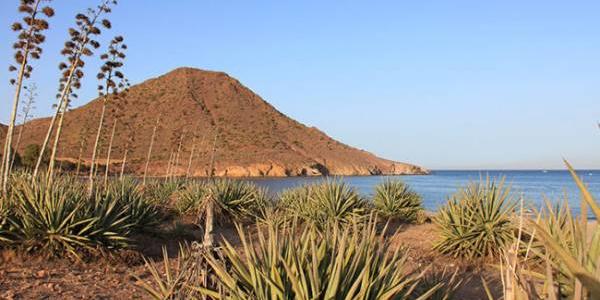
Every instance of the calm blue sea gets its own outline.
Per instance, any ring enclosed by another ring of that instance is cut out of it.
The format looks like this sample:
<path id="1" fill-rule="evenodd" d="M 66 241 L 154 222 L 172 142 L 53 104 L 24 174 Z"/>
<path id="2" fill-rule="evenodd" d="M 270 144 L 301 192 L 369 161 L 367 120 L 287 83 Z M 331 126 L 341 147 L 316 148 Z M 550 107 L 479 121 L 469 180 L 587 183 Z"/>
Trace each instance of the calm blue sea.
<path id="1" fill-rule="evenodd" d="M 527 202 L 539 207 L 545 197 L 553 201 L 561 200 L 566 193 L 574 213 L 579 214 L 580 194 L 570 174 L 563 170 L 552 170 L 544 171 L 538 170 L 516 171 L 496 170 L 474 171 L 443 171 L 433 171 L 431 175 L 421 176 L 357 176 L 340 178 L 345 182 L 356 188 L 363 194 L 368 196 L 373 194 L 375 186 L 388 178 L 400 178 L 408 184 L 423 197 L 424 205 L 427 210 L 434 211 L 446 202 L 448 197 L 457 191 L 457 189 L 471 181 L 476 181 L 487 176 L 494 178 L 505 178 L 507 184 L 512 185 L 512 190 L 516 197 L 523 195 Z M 289 178 L 264 178 L 250 180 L 260 186 L 266 187 L 273 193 L 277 193 L 285 189 L 324 180 L 320 177 L 293 177 Z M 580 170 L 578 173 L 596 199 L 600 198 L 600 170 Z"/>

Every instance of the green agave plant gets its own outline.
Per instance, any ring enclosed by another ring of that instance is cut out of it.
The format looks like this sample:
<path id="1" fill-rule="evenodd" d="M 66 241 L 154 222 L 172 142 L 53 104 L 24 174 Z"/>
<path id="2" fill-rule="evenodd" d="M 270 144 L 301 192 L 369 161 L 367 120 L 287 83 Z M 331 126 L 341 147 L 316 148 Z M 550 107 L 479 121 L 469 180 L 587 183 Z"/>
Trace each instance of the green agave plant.
<path id="1" fill-rule="evenodd" d="M 274 226 L 267 226 L 266 231 L 257 226 L 258 232 L 256 237 L 249 237 L 245 230 L 238 226 L 242 249 L 237 249 L 227 242 L 222 245 L 222 258 L 205 253 L 204 258 L 214 274 L 217 284 L 213 289 L 202 286 L 189 287 L 212 299 L 393 299 L 428 299 L 441 285 L 436 285 L 419 295 L 415 295 L 415 290 L 424 273 L 411 273 L 405 265 L 406 259 L 404 252 L 398 249 L 392 250 L 389 242 L 376 232 L 375 222 L 359 225 L 355 223 L 342 229 L 335 229 L 325 235 L 311 225 L 300 228 L 295 225 L 284 229 Z"/>
<path id="2" fill-rule="evenodd" d="M 144 187 L 144 196 L 151 202 L 156 205 L 163 206 L 167 206 L 171 200 L 172 196 L 177 193 L 181 190 L 187 186 L 182 180 L 170 180 L 168 181 L 156 181 L 151 183 Z"/>
<path id="3" fill-rule="evenodd" d="M 206 200 L 208 185 L 202 182 L 194 182 L 187 185 L 181 190 L 177 194 L 177 198 L 174 207 L 177 213 L 181 215 L 198 215 L 200 212 L 202 202 Z"/>
<path id="4" fill-rule="evenodd" d="M 1 196 L 0 197 L 0 247 L 7 245 L 9 245 L 13 243 L 15 239 L 14 234 L 12 210 L 9 207 L 8 200 Z"/>
<path id="5" fill-rule="evenodd" d="M 398 219 L 407 222 L 413 222 L 417 220 L 418 212 L 422 210 L 422 199 L 420 195 L 412 190 L 403 182 L 399 180 L 390 180 L 388 179 L 375 187 L 375 193 L 373 197 L 373 203 L 378 214 L 385 217 Z"/>
<path id="6" fill-rule="evenodd" d="M 281 192 L 278 196 L 278 205 L 287 214 L 293 217 L 299 217 L 305 220 L 316 220 L 317 211 L 311 199 L 311 197 L 313 190 L 316 185 L 306 185 L 298 187 L 287 189 Z"/>
<path id="7" fill-rule="evenodd" d="M 600 219 L 600 207 L 587 188 L 569 163 L 565 161 L 566 165 L 579 189 L 581 196 L 581 216 L 577 218 L 573 217 L 569 212 L 549 211 L 546 218 L 538 218 L 538 220 L 530 220 L 531 226 L 536 229 L 531 233 L 543 244 L 552 268 L 556 272 L 551 272 L 546 275 L 546 280 L 551 282 L 556 286 L 560 287 L 557 297 L 561 297 L 563 293 L 573 299 L 596 299 L 600 294 L 600 228 L 597 223 L 588 221 L 588 209 L 590 209 L 596 220 Z M 558 279 L 554 274 L 558 274 Z"/>
<path id="8" fill-rule="evenodd" d="M 150 199 L 144 196 L 140 186 L 132 179 L 127 179 L 122 181 L 117 181 L 111 182 L 105 192 L 101 197 L 109 199 L 116 199 L 118 204 L 125 212 L 128 217 L 128 221 L 134 230 L 142 230 L 153 226 L 159 223 L 162 217 L 158 206 Z"/>
<path id="9" fill-rule="evenodd" d="M 258 199 L 257 204 L 254 210 L 253 216 L 256 222 L 260 224 L 270 224 L 276 226 L 281 226 L 286 224 L 291 220 L 290 216 L 282 207 L 277 200 L 270 196 L 268 190 L 263 188 L 259 188 L 257 192 L 257 197 Z"/>
<path id="10" fill-rule="evenodd" d="M 124 248 L 129 246 L 131 242 L 129 238 L 135 225 L 134 220 L 129 214 L 129 210 L 124 206 L 119 198 L 112 194 L 102 194 L 98 193 L 94 198 L 87 201 L 83 215 L 94 217 L 93 226 L 93 230 L 88 234 L 89 238 L 95 242 L 99 246 L 107 248 Z"/>
<path id="11" fill-rule="evenodd" d="M 222 222 L 231 221 L 239 221 L 254 217 L 259 206 L 264 199 L 260 191 L 254 184 L 244 181 L 225 179 L 216 179 L 208 185 L 207 193 L 211 196 L 205 199 L 211 199 L 214 204 L 214 214 L 216 218 Z M 204 210 L 207 202 L 203 200 L 200 204 L 200 211 Z"/>
<path id="12" fill-rule="evenodd" d="M 455 257 L 465 257 L 470 258 L 492 256 L 499 256 L 504 248 L 511 244 L 514 238 L 513 233 L 515 226 L 512 221 L 516 204 L 511 195 L 510 188 L 504 186 L 504 179 L 498 183 L 488 178 L 486 180 L 475 183 L 471 183 L 449 199 L 448 203 L 440 210 L 434 221 L 440 232 L 440 239 L 434 243 L 434 248 L 445 254 L 449 254 Z"/>
<path id="13" fill-rule="evenodd" d="M 36 180 L 32 182 L 28 180 L 18 180 L 13 183 L 12 188 L 16 226 L 15 232 L 21 243 L 29 250 L 39 249 L 48 254 L 53 255 L 63 253 L 63 250 L 72 255 L 78 257 L 76 250 L 80 248 L 91 248 L 94 242 L 90 237 L 94 230 L 95 217 L 86 215 L 85 210 L 86 197 L 82 189 L 73 186 L 72 182 L 61 179 L 49 185 L 44 180 Z"/>
<path id="14" fill-rule="evenodd" d="M 334 224 L 343 224 L 359 217 L 365 216 L 367 212 L 367 203 L 358 193 L 355 189 L 350 187 L 340 180 L 328 180 L 322 183 L 297 188 L 285 191 L 281 194 L 280 199 L 281 206 L 291 214 L 322 227 Z"/>
<path id="15" fill-rule="evenodd" d="M 577 238 L 576 229 L 579 225 L 577 221 L 573 216 L 569 207 L 568 200 L 565 194 L 565 198 L 560 202 L 552 203 L 549 199 L 545 199 L 543 206 L 539 211 L 534 211 L 533 215 L 528 217 L 534 219 L 538 226 L 542 228 L 547 233 L 563 248 L 576 255 L 576 240 Z M 569 297 L 573 292 L 575 280 L 553 254 L 548 252 L 544 243 L 536 233 L 538 229 L 536 226 L 524 226 L 521 239 L 519 253 L 523 258 L 524 262 L 535 265 L 544 265 L 548 261 L 556 266 L 553 277 L 553 285 L 558 286 L 562 297 Z M 541 279 L 545 276 L 544 272 L 536 272 L 535 275 Z"/>
<path id="16" fill-rule="evenodd" d="M 162 265 L 151 259 L 144 258 L 146 269 L 150 272 L 151 278 L 150 282 L 147 282 L 141 278 L 134 275 L 141 284 L 141 288 L 147 295 L 153 299 L 161 300 L 180 299 L 200 299 L 201 295 L 196 291 L 188 287 L 195 284 L 199 284 L 205 270 L 197 264 L 197 259 L 191 255 L 191 250 L 185 245 L 180 245 L 178 258 L 174 261 L 169 258 L 166 248 L 163 248 L 163 252 Z"/>

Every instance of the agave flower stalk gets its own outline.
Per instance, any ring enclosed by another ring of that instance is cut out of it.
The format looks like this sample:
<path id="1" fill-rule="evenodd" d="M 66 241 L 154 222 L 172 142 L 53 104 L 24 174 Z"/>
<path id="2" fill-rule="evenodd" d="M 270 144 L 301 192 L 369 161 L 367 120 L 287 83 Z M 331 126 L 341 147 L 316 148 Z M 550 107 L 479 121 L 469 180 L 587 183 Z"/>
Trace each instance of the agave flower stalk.
<path id="1" fill-rule="evenodd" d="M 56 120 L 60 115 L 59 125 L 58 124 L 48 170 L 48 180 L 52 180 L 54 164 L 62 127 L 62 119 L 64 119 L 64 114 L 68 107 L 70 98 L 77 98 L 76 94 L 71 93 L 72 89 L 77 89 L 81 87 L 81 80 L 84 75 L 82 69 L 85 64 L 83 57 L 93 55 L 92 50 L 87 46 L 91 46 L 96 49 L 100 47 L 100 43 L 93 39 L 100 34 L 101 30 L 97 27 L 101 25 L 106 28 L 111 28 L 111 23 L 106 19 L 100 19 L 101 15 L 112 12 L 110 6 L 117 4 L 116 0 L 102 0 L 100 5 L 95 9 L 88 9 L 86 14 L 80 13 L 76 15 L 76 28 L 69 28 L 70 39 L 66 42 L 61 54 L 67 57 L 66 62 L 59 63 L 59 69 L 63 72 L 60 80 L 59 93 L 57 94 L 58 102 L 55 113 L 52 118 L 46 136 L 42 145 L 40 153 L 44 153 L 48 144 L 53 131 Z M 38 173 L 42 158 L 40 155 L 33 174 L 34 179 Z"/>
<path id="2" fill-rule="evenodd" d="M 80 172 L 81 164 L 82 160 L 83 152 L 87 144 L 89 131 L 90 129 L 87 123 L 81 128 L 79 135 L 79 152 L 77 162 L 76 172 L 76 176 L 79 176 Z"/>
<path id="3" fill-rule="evenodd" d="M 81 162 L 83 153 L 83 149 L 85 145 L 84 141 L 82 139 L 80 142 L 80 146 L 78 155 L 75 176 L 79 176 L 81 167 Z"/>
<path id="4" fill-rule="evenodd" d="M 33 69 L 29 62 L 30 59 L 39 59 L 42 52 L 41 44 L 45 41 L 45 36 L 41 33 L 49 27 L 48 22 L 43 18 L 44 14 L 48 19 L 54 15 L 54 11 L 50 6 L 41 7 L 41 3 L 45 0 L 20 0 L 19 11 L 25 14 L 23 18 L 23 23 L 15 22 L 12 26 L 13 31 L 18 32 L 18 41 L 12 46 L 15 50 L 15 60 L 19 67 L 12 66 L 8 67 L 11 72 L 18 71 L 16 77 L 9 82 L 15 86 L 15 93 L 4 147 L 2 163 L 0 169 L 2 173 L 1 179 L 3 192 L 6 192 L 8 179 L 11 167 L 11 162 L 12 140 L 23 82 L 25 78 L 29 78 Z"/>
<path id="5" fill-rule="evenodd" d="M 191 167 L 196 145 L 195 143 L 196 137 L 194 136 L 192 140 L 192 146 L 188 162 L 188 165 L 186 171 L 186 178 L 189 178 L 190 176 Z"/>
<path id="6" fill-rule="evenodd" d="M 124 175 L 126 163 L 128 151 L 128 143 L 125 147 L 124 153 L 123 157 L 122 162 L 119 179 L 122 181 L 124 177 Z"/>
<path id="7" fill-rule="evenodd" d="M 124 153 L 123 155 L 120 173 L 120 180 L 122 181 L 124 177 L 126 163 L 130 145 L 134 145 L 135 143 L 135 135 L 137 130 L 136 129 L 138 128 L 133 128 L 131 123 L 126 121 L 123 122 L 127 130 L 128 134 L 124 149 Z"/>
<path id="8" fill-rule="evenodd" d="M 98 146 L 104 122 L 108 100 L 117 100 L 122 97 L 124 92 L 128 90 L 128 81 L 120 70 L 123 65 L 123 62 L 126 56 L 124 52 L 127 48 L 123 36 L 117 36 L 110 41 L 107 53 L 100 56 L 104 62 L 99 73 L 97 75 L 97 79 L 105 81 L 98 88 L 99 95 L 102 99 L 102 107 L 97 131 L 92 153 L 91 166 L 92 170 L 90 172 L 88 187 L 88 193 L 92 194 L 94 182 L 94 163 L 96 160 Z M 120 79 L 120 82 L 115 81 Z"/>
<path id="9" fill-rule="evenodd" d="M 173 168 L 173 176 L 177 176 L 176 171 L 177 173 L 177 169 L 179 166 L 179 159 L 182 147 L 183 141 L 185 134 L 185 130 L 181 135 L 179 141 L 177 152 L 175 158 L 175 168 Z"/>
<path id="10" fill-rule="evenodd" d="M 22 134 L 26 126 L 27 121 L 32 117 L 31 111 L 34 109 L 35 98 L 38 96 L 36 90 L 37 92 L 37 87 L 34 83 L 29 86 L 30 87 L 26 86 L 23 88 L 26 92 L 26 96 L 25 101 L 22 112 L 22 118 L 21 126 L 18 133 L 14 148 L 15 150 L 11 159 L 11 163 L 9 169 L 11 171 L 13 166 L 16 158 L 17 152 L 21 142 Z"/>
<path id="11" fill-rule="evenodd" d="M 212 189 L 210 189 L 205 198 L 206 205 L 204 210 L 205 218 L 205 227 L 203 239 L 203 244 L 202 244 L 205 249 L 212 249 L 214 246 L 214 216 L 215 204 L 214 202 L 218 200 L 215 191 Z M 218 131 L 215 131 L 215 137 L 213 143 L 212 155 L 210 163 L 210 173 L 209 177 L 211 180 L 214 186 L 216 182 L 213 178 L 215 174 L 214 169 L 217 149 Z M 199 219 L 200 224 L 202 220 L 202 215 L 201 213 Z"/>
<path id="12" fill-rule="evenodd" d="M 148 149 L 148 152 L 145 165 L 143 179 L 143 184 L 145 187 L 148 170 L 148 169 L 153 147 L 157 129 L 160 124 L 160 117 L 158 117 L 155 125 L 153 129 L 153 131 Z"/>
<path id="13" fill-rule="evenodd" d="M 165 177 L 167 180 L 170 176 L 171 172 L 171 166 L 173 158 L 173 151 L 171 150 L 169 158 L 167 163 L 167 167 Z"/>
<path id="14" fill-rule="evenodd" d="M 110 166 L 110 158 L 113 144 L 116 127 L 117 125 L 118 119 L 115 119 L 113 125 L 110 139 L 107 152 L 106 165 L 104 177 L 104 186 L 106 187 L 108 183 L 108 177 Z"/>

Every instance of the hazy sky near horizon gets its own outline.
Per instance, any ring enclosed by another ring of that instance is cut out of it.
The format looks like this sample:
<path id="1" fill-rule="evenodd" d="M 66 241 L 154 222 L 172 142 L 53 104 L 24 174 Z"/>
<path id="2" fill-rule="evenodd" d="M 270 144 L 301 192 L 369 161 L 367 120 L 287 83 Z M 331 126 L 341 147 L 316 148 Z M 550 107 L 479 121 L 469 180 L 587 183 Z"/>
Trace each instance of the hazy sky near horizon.
<path id="1" fill-rule="evenodd" d="M 114 27 L 100 38 L 104 45 L 114 34 L 123 34 L 129 46 L 125 72 L 134 84 L 182 66 L 187 66 L 227 72 L 287 115 L 310 126 L 316 126 L 340 141 L 387 158 L 419 164 L 432 169 L 497 168 L 563 168 L 562 156 L 579 168 L 600 168 L 600 131 L 595 123 L 600 120 L 600 1 L 211 1 L 183 0 L 161 1 L 121 0 L 110 17 Z M 48 31 L 42 59 L 36 62 L 33 78 L 39 89 L 36 116 L 49 116 L 57 87 L 59 52 L 75 13 L 99 2 L 95 0 L 56 0 L 51 3 L 57 12 Z M 8 83 L 7 60 L 12 59 L 15 34 L 8 28 L 17 17 L 17 0 L 1 0 L 0 5 L 0 55 L 6 63 L 0 70 L 0 122 L 7 123 L 14 90 Z M 96 97 L 96 75 L 99 64 L 96 57 L 87 61 L 85 78 L 76 107 Z"/>

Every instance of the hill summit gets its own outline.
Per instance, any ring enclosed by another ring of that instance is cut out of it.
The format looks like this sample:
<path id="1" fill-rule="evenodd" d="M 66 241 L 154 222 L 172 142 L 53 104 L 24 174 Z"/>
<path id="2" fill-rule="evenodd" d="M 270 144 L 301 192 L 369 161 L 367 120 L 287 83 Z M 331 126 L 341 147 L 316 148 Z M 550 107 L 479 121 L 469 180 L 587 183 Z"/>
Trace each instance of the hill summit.
<path id="1" fill-rule="evenodd" d="M 111 163 L 115 169 L 122 159 L 124 151 L 128 147 L 128 170 L 133 173 L 142 174 L 153 130 L 158 117 L 160 124 L 156 132 L 149 173 L 156 176 L 165 175 L 170 161 L 172 166 L 171 171 L 178 175 L 186 175 L 191 154 L 194 149 L 190 171 L 193 176 L 206 176 L 209 172 L 211 161 L 214 154 L 216 175 L 233 177 L 252 176 L 359 175 L 400 174 L 419 174 L 428 172 L 417 166 L 379 158 L 372 154 L 340 143 L 314 127 L 308 127 L 284 115 L 237 80 L 221 72 L 206 71 L 192 68 L 178 68 L 162 76 L 148 80 L 132 87 L 125 98 L 110 104 L 104 127 L 100 152 L 101 163 L 103 163 L 113 122 L 117 119 Z M 60 160 L 75 162 L 82 152 L 81 159 L 89 164 L 102 101 L 97 98 L 87 104 L 72 110 L 66 114 L 58 155 Z M 19 151 L 29 144 L 41 144 L 49 123 L 50 118 L 40 118 L 27 122 Z"/>

